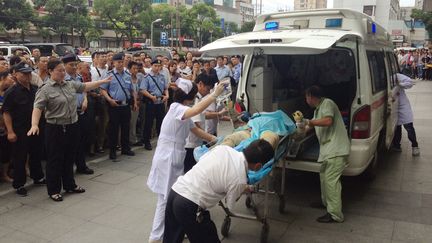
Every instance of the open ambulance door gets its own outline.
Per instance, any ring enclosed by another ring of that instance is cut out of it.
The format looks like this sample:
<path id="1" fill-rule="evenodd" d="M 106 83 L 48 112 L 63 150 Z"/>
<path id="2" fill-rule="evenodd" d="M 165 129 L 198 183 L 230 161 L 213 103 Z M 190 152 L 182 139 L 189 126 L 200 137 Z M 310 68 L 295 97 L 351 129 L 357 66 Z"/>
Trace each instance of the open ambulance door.
<path id="1" fill-rule="evenodd" d="M 386 61 L 391 65 L 387 65 L 390 67 L 390 78 L 388 83 L 387 92 L 387 107 L 385 116 L 386 128 L 386 133 L 385 144 L 387 149 L 390 149 L 393 139 L 395 130 L 398 120 L 399 91 L 397 78 L 396 73 L 398 73 L 399 69 L 396 58 L 394 54 L 386 51 Z"/>

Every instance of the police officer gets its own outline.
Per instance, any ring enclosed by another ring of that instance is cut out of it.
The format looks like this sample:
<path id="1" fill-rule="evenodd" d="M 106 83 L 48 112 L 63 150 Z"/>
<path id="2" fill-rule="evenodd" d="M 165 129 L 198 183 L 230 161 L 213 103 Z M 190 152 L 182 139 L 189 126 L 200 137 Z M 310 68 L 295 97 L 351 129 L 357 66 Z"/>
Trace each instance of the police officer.
<path id="1" fill-rule="evenodd" d="M 32 136 L 27 136 L 27 132 L 31 126 L 31 118 L 37 87 L 30 84 L 32 68 L 26 63 L 22 62 L 12 67 L 13 75 L 16 80 L 16 84 L 7 90 L 5 94 L 3 108 L 5 124 L 7 129 L 7 138 L 12 144 L 12 163 L 14 168 L 13 181 L 13 186 L 16 190 L 16 193 L 21 196 L 27 196 L 27 191 L 24 187 L 26 180 L 26 174 L 25 165 L 29 155 L 30 177 L 34 180 L 34 184 L 42 185 L 46 184 L 41 165 L 41 156 L 43 149 L 42 141 L 38 135 Z"/>
<path id="2" fill-rule="evenodd" d="M 159 134 L 161 125 L 165 114 L 165 104 L 169 97 L 168 89 L 169 85 L 167 81 L 164 76 L 160 72 L 162 65 L 162 61 L 157 59 L 152 62 L 151 69 L 140 86 L 140 91 L 147 99 L 146 113 L 145 122 L 143 136 L 143 142 L 146 150 L 152 150 L 152 147 L 150 143 L 150 140 L 153 124 L 154 119 L 156 119 L 156 126 L 157 134 Z"/>
<path id="3" fill-rule="evenodd" d="M 77 101 L 76 94 L 95 89 L 101 85 L 110 82 L 111 78 L 93 82 L 82 83 L 73 81 L 65 82 L 65 68 L 63 64 L 60 60 L 55 59 L 48 61 L 48 70 L 50 74 L 50 79 L 37 91 L 33 110 L 31 128 L 26 135 L 31 136 L 39 133 L 39 122 L 42 112 L 45 111 L 46 124 L 45 131 L 45 139 L 47 154 L 46 177 L 48 193 L 49 197 L 55 201 L 62 201 L 61 188 L 63 183 L 63 188 L 66 192 L 75 193 L 84 193 L 85 189 L 75 184 L 73 170 L 73 166 L 78 147 L 79 137 L 79 133 L 77 109 Z"/>
<path id="4" fill-rule="evenodd" d="M 78 122 L 79 128 L 79 141 L 78 150 L 76 156 L 75 162 L 77 169 L 76 168 L 77 173 L 84 174 L 92 174 L 95 172 L 87 166 L 85 160 L 85 154 L 87 149 L 89 129 L 89 121 L 87 111 L 88 104 L 87 93 L 83 91 L 83 93 L 76 93 L 77 103 Z M 65 77 L 65 81 L 83 82 L 82 78 L 77 72 L 77 65 L 80 59 L 74 54 L 66 54 L 62 59 L 63 65 L 64 63 L 66 73 Z"/>
<path id="5" fill-rule="evenodd" d="M 124 56 L 121 52 L 113 56 L 113 61 L 114 69 L 109 72 L 108 75 L 113 78 L 111 83 L 101 86 L 102 90 L 102 93 L 109 104 L 109 129 L 108 133 L 110 142 L 110 154 L 109 158 L 116 162 L 116 150 L 118 138 L 119 128 L 121 128 L 121 144 L 122 154 L 129 156 L 135 156 L 134 152 L 131 150 L 129 142 L 129 135 L 131 115 L 131 111 L 130 107 L 132 104 L 134 111 L 138 110 L 138 106 L 136 98 L 136 94 L 133 88 L 130 74 L 124 70 L 124 61 L 123 63 Z"/>

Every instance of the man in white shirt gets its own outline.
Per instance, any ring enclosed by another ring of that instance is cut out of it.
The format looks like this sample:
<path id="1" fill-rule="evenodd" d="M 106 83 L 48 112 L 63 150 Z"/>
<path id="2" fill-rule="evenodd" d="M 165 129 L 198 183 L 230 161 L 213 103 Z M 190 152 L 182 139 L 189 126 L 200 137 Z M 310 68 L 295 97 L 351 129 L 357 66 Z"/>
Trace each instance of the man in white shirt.
<path id="1" fill-rule="evenodd" d="M 213 243 L 220 242 L 215 224 L 211 219 L 208 210 L 216 205 L 221 199 L 226 198 L 228 208 L 232 208 L 237 198 L 246 190 L 247 184 L 247 171 L 252 170 L 257 171 L 268 161 L 274 156 L 274 151 L 271 145 L 266 141 L 261 139 L 253 142 L 242 152 L 239 152 L 230 147 L 221 145 L 216 147 L 201 158 L 199 162 L 187 173 L 179 178 L 172 188 L 169 195 L 166 208 L 165 223 L 164 243 L 173 243 L 182 242 L 185 233 L 191 243 Z"/>
<path id="2" fill-rule="evenodd" d="M 218 80 L 221 80 L 226 77 L 230 77 L 232 76 L 232 72 L 231 71 L 228 67 L 224 65 L 224 60 L 223 56 L 218 56 L 217 59 L 217 66 L 213 69 L 215 69 L 217 74 Z"/>
<path id="3" fill-rule="evenodd" d="M 187 173 L 196 163 L 193 154 L 193 149 L 203 144 L 203 140 L 201 139 L 191 132 L 190 131 L 188 138 L 186 139 L 186 143 L 185 147 L 186 151 L 186 156 L 184 162 L 184 173 Z M 195 100 L 195 104 L 199 102 L 208 95 L 214 86 L 214 81 L 208 75 L 200 74 L 194 82 L 197 83 L 198 91 L 197 96 Z M 198 115 L 191 118 L 197 128 L 204 130 L 205 122 L 205 112 Z"/>

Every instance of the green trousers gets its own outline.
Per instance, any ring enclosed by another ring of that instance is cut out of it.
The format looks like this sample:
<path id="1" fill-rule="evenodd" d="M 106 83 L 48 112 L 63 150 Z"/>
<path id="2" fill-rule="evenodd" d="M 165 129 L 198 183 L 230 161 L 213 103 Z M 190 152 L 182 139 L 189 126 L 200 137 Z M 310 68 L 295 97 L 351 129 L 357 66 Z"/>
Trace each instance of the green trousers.
<path id="1" fill-rule="evenodd" d="M 342 211 L 342 203 L 341 194 L 342 188 L 340 178 L 344 169 L 346 168 L 347 164 L 347 156 L 341 156 L 328 159 L 322 162 L 320 173 L 321 194 L 322 202 L 326 207 L 328 212 L 336 222 L 344 222 L 344 217 Z"/>

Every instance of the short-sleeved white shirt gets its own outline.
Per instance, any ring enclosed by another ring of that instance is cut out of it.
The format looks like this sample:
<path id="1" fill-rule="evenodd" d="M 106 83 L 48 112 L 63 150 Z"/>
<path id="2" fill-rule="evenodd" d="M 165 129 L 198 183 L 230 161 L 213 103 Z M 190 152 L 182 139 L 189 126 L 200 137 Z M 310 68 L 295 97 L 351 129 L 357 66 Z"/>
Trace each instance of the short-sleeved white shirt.
<path id="1" fill-rule="evenodd" d="M 234 204 L 237 199 L 245 190 L 247 183 L 247 165 L 246 160 L 242 152 L 239 152 L 228 146 L 222 145 L 216 147 L 202 157 L 196 165 L 188 172 L 183 176 L 179 177 L 177 181 L 172 188 L 175 192 L 198 205 L 205 210 L 213 207 L 221 200 L 226 197 L 228 208 L 233 208 Z"/>

